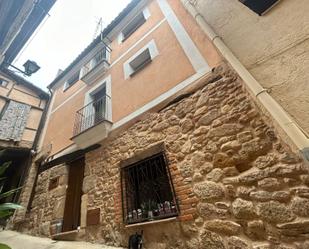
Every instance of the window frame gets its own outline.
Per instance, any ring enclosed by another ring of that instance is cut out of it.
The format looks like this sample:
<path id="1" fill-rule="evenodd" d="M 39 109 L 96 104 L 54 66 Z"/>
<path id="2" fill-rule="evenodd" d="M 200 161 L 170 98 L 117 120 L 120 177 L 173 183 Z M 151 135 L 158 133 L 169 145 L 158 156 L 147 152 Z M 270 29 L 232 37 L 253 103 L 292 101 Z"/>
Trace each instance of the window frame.
<path id="1" fill-rule="evenodd" d="M 135 157 L 138 159 L 139 158 L 140 160 L 126 164 L 120 166 L 121 195 L 123 223 L 126 225 L 130 225 L 150 222 L 154 220 L 158 221 L 174 217 L 178 217 L 180 214 L 180 210 L 177 196 L 175 190 L 171 173 L 168 160 L 164 151 L 160 151 L 142 158 L 139 156 Z M 129 210 L 125 207 L 128 206 L 126 192 L 126 188 L 128 183 L 126 181 L 126 175 L 125 175 L 130 168 L 138 167 L 142 167 L 142 163 L 149 162 L 156 159 L 160 157 L 162 161 L 163 160 L 166 173 L 167 182 L 169 186 L 169 190 L 174 204 L 175 212 L 170 209 L 170 213 L 166 213 L 165 215 L 154 216 L 152 219 L 148 217 L 148 218 L 143 217 L 139 219 L 128 221 Z"/>
<path id="2" fill-rule="evenodd" d="M 154 40 L 151 40 L 147 45 L 142 48 L 137 52 L 123 64 L 124 72 L 124 78 L 127 79 L 134 76 L 135 74 L 139 72 L 144 68 L 150 63 L 154 60 L 154 58 L 158 56 L 159 54 L 159 52 L 155 43 Z M 134 69 L 131 63 L 145 52 L 147 49 L 149 52 L 150 58 L 143 63 L 138 67 Z"/>
<path id="3" fill-rule="evenodd" d="M 244 5 L 252 11 L 260 16 L 262 16 L 264 15 L 280 2 L 280 0 L 271 0 L 271 1 L 268 7 L 263 10 L 259 11 L 258 10 L 258 9 L 254 7 L 254 2 L 255 4 L 257 3 L 256 0 L 239 0 L 240 3 Z M 266 1 L 270 1 L 268 0 L 263 0 Z"/>
<path id="4" fill-rule="evenodd" d="M 137 73 L 140 71 L 150 63 L 152 62 L 152 58 L 150 53 L 149 48 L 147 48 L 134 59 L 133 60 L 129 62 L 130 67 L 134 70 L 133 71 L 130 75 L 130 77 L 132 77 Z M 141 57 L 143 57 L 147 52 L 147 57 L 144 59 L 142 61 L 138 66 L 133 66 L 133 63 Z"/>
<path id="5" fill-rule="evenodd" d="M 97 93 L 104 88 L 105 88 L 105 95 L 106 95 L 108 99 L 106 109 L 107 107 L 107 113 L 106 113 L 108 122 L 109 121 L 112 122 L 112 89 L 111 91 L 112 84 L 111 86 L 112 82 L 111 75 L 108 75 L 107 77 L 103 79 L 97 84 L 90 89 L 85 93 L 84 102 L 84 107 L 93 101 L 93 95 Z"/>
<path id="6" fill-rule="evenodd" d="M 151 15 L 149 10 L 147 7 L 133 17 L 129 22 L 122 30 L 119 35 L 118 40 L 119 44 L 124 42 L 126 40 L 142 26 L 147 22 L 147 20 Z M 137 19 L 142 15 L 144 20 L 136 26 L 130 29 L 132 30 L 125 35 L 124 32 L 124 30 L 129 27 Z"/>
<path id="7" fill-rule="evenodd" d="M 136 31 L 147 21 L 143 12 L 140 13 L 134 17 L 134 19 L 130 21 L 122 31 L 122 38 L 123 36 L 122 42 L 124 42 L 126 40 Z M 133 23 L 136 22 L 135 24 Z M 131 26 L 133 27 L 130 27 Z"/>
<path id="8" fill-rule="evenodd" d="M 7 89 L 9 84 L 9 81 L 3 78 L 0 78 L 0 87 L 5 88 Z M 4 85 L 2 85 L 2 81 L 3 82 L 7 83 Z"/>
<path id="9" fill-rule="evenodd" d="M 66 91 L 74 85 L 80 80 L 80 70 L 78 70 L 78 71 L 74 73 L 66 80 L 64 84 L 63 91 L 64 92 Z M 69 83 L 69 81 L 72 81 L 72 83 Z M 73 79 L 75 80 L 72 80 Z"/>

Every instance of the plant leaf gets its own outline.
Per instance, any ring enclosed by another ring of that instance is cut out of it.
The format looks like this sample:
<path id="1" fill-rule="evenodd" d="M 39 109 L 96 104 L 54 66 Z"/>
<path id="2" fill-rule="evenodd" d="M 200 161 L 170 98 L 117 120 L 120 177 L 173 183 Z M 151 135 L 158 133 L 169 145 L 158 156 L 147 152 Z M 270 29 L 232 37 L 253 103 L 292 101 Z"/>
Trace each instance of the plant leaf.
<path id="1" fill-rule="evenodd" d="M 3 150 L 0 150 L 0 157 L 7 151 L 5 149 L 1 149 Z"/>
<path id="2" fill-rule="evenodd" d="M 15 209 L 19 209 L 23 207 L 17 204 L 11 203 L 2 203 L 4 204 L 0 204 L 0 212 L 3 211 L 4 211 Z"/>
<path id="3" fill-rule="evenodd" d="M 11 210 L 2 210 L 4 211 L 0 211 L 0 219 L 6 217 L 10 216 L 15 212 Z"/>
<path id="4" fill-rule="evenodd" d="M 1 192 L 0 190 L 1 195 L 0 193 L 0 200 L 13 194 L 17 192 L 23 188 L 21 187 L 15 189 L 5 192 L 6 193 L 1 193 Z"/>
<path id="5" fill-rule="evenodd" d="M 11 164 L 11 161 L 3 163 L 0 167 L 0 176 L 2 176 L 6 170 Z"/>
<path id="6" fill-rule="evenodd" d="M 8 246 L 8 245 L 0 243 L 0 249 L 10 249 L 12 248 Z"/>

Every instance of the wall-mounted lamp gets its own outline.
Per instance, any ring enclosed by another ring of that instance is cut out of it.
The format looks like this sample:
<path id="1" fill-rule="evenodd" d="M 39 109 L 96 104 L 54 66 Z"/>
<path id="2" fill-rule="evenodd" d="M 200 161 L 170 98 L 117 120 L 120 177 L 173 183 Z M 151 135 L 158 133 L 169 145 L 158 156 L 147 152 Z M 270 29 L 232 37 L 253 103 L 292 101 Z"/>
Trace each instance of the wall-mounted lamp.
<path id="1" fill-rule="evenodd" d="M 8 65 L 10 66 L 27 76 L 31 76 L 33 73 L 37 72 L 40 68 L 40 66 L 34 61 L 28 60 L 23 64 L 24 70 L 24 71 L 10 64 Z"/>
<path id="2" fill-rule="evenodd" d="M 23 65 L 25 69 L 25 73 L 28 77 L 29 76 L 34 73 L 38 71 L 40 68 L 40 67 L 36 62 L 29 60 L 27 60 Z"/>

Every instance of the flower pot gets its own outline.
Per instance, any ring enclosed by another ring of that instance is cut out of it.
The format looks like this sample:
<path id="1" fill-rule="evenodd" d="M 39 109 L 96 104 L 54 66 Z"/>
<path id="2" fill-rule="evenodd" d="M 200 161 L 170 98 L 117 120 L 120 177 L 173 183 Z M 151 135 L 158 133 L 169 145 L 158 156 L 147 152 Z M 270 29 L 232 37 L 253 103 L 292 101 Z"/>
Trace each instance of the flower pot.
<path id="1" fill-rule="evenodd" d="M 153 211 L 148 211 L 148 218 L 149 220 L 153 220 Z"/>

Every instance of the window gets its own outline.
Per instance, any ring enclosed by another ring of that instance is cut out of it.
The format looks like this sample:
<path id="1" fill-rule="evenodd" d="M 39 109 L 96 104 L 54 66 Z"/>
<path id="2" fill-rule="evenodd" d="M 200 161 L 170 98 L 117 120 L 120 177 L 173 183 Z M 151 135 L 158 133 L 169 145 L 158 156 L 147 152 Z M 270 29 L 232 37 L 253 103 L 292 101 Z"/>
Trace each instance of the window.
<path id="1" fill-rule="evenodd" d="M 132 76 L 139 71 L 144 67 L 151 62 L 151 56 L 149 50 L 150 49 L 147 49 L 140 54 L 128 64 L 132 67 L 132 73 L 129 75 Z"/>
<path id="2" fill-rule="evenodd" d="M 104 87 L 97 89 L 95 92 L 91 93 L 89 97 L 92 100 L 88 104 L 79 110 L 77 111 L 76 115 L 74 128 L 73 135 L 76 135 L 100 123 L 108 118 L 107 115 L 107 101 L 109 101 L 109 96 L 106 95 L 106 88 L 104 85 Z"/>
<path id="3" fill-rule="evenodd" d="M 68 89 L 70 87 L 76 83 L 79 79 L 79 77 L 80 71 L 78 71 L 72 75 L 65 83 L 64 86 L 64 90 Z"/>
<path id="4" fill-rule="evenodd" d="M 79 134 L 96 125 L 98 125 L 104 121 L 112 121 L 112 115 L 111 92 L 111 77 L 110 75 L 104 79 L 89 90 L 85 94 L 84 107 L 76 112 L 75 121 L 73 131 L 73 136 L 77 136 Z"/>
<path id="5" fill-rule="evenodd" d="M 127 224 L 132 224 L 136 223 L 162 219 L 177 216 L 178 214 L 178 208 L 169 170 L 165 156 L 163 152 L 162 152 L 122 168 L 121 173 L 121 178 L 122 194 L 124 222 Z"/>
<path id="6" fill-rule="evenodd" d="M 0 78 L 0 86 L 3 87 L 7 87 L 9 82 L 7 80 Z"/>
<path id="7" fill-rule="evenodd" d="M 150 16 L 150 13 L 148 8 L 145 8 L 142 12 L 135 16 L 132 21 L 128 23 L 119 35 L 118 38 L 118 42 L 119 44 L 124 41 L 140 27 L 143 25 Z"/>
<path id="8" fill-rule="evenodd" d="M 49 184 L 49 188 L 48 189 L 49 191 L 56 188 L 59 184 L 59 177 L 55 177 L 55 178 L 50 179 Z"/>
<path id="9" fill-rule="evenodd" d="M 122 41 L 126 40 L 131 34 L 132 34 L 141 26 L 146 22 L 146 19 L 143 12 L 139 14 L 123 29 L 122 33 L 123 37 Z"/>
<path id="10" fill-rule="evenodd" d="M 142 69 L 147 65 L 159 54 L 156 46 L 154 40 L 152 40 L 144 47 L 140 50 L 127 61 L 124 63 L 124 67 L 125 79 L 127 79 L 131 77 Z"/>
<path id="11" fill-rule="evenodd" d="M 253 11 L 259 15 L 263 15 L 264 14 L 272 7 L 280 1 L 281 0 L 238 0 L 245 5 Z"/>

